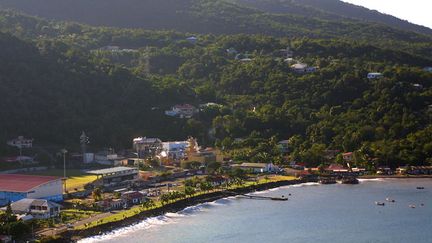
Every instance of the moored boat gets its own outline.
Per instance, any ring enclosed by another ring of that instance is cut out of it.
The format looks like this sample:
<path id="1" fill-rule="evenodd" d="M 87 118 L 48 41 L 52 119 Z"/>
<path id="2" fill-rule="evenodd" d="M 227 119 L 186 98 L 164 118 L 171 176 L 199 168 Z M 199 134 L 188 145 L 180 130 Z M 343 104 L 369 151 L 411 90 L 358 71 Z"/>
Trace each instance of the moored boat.
<path id="1" fill-rule="evenodd" d="M 378 206 L 385 206 L 385 204 L 386 203 L 377 201 L 374 203 Z"/>

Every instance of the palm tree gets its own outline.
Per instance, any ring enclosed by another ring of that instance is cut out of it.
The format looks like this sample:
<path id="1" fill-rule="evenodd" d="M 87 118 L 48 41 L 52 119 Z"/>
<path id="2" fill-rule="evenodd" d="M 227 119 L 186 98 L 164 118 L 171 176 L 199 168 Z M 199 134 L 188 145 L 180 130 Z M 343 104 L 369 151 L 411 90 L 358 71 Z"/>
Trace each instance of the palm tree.
<path id="1" fill-rule="evenodd" d="M 95 201 L 98 201 L 102 199 L 102 191 L 100 187 L 96 187 L 92 192 L 92 196 Z"/>

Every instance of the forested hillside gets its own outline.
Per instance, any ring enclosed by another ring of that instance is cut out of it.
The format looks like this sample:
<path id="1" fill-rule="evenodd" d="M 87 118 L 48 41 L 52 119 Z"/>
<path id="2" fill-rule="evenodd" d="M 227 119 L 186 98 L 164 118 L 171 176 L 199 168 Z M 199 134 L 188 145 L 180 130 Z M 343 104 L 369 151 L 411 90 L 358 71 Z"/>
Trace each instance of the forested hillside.
<path id="1" fill-rule="evenodd" d="M 314 165 L 328 162 L 324 156 L 326 148 L 355 152 L 356 163 L 363 166 L 378 164 L 395 166 L 401 164 L 423 164 L 432 162 L 431 110 L 432 98 L 432 74 L 422 69 L 432 65 L 430 58 L 412 54 L 422 48 L 413 43 L 411 51 L 383 48 L 385 40 L 377 38 L 374 44 L 349 39 L 235 34 L 221 35 L 194 34 L 197 38 L 196 43 L 186 40 L 192 34 L 170 31 L 157 31 L 88 26 L 75 23 L 51 21 L 2 10 L 0 14 L 0 30 L 6 33 L 0 36 L 0 94 L 2 98 L 0 122 L 2 128 L 0 140 L 22 135 L 35 138 L 38 143 L 64 144 L 77 147 L 79 134 L 84 129 L 91 138 L 93 147 L 129 148 L 132 137 L 139 135 L 167 139 L 183 139 L 189 135 L 196 136 L 201 144 L 221 147 L 230 152 L 234 160 L 283 162 L 279 154 L 274 152 L 277 140 L 288 139 L 291 152 L 288 158 Z M 221 104 L 203 110 L 191 119 L 171 118 L 164 115 L 164 110 L 175 104 L 189 103 L 196 106 L 207 102 Z M 316 72 L 299 74 L 293 71 L 280 50 L 288 48 L 293 52 L 293 62 L 302 62 L 318 68 Z M 366 79 L 367 72 L 382 72 L 385 76 L 380 79 Z M 119 51 L 111 51 L 105 46 L 118 46 Z M 424 36 L 410 37 L 402 35 L 400 39 L 411 38 L 428 38 Z"/>
<path id="2" fill-rule="evenodd" d="M 348 18 L 360 20 L 368 22 L 375 22 L 402 29 L 430 35 L 432 34 L 432 29 L 402 20 L 390 15 L 383 14 L 379 12 L 338 0 L 230 0 L 232 1 L 247 6 L 256 8 L 270 13 L 287 14 L 287 13 L 311 17 L 317 17 L 329 20 L 343 20 Z"/>
<path id="3" fill-rule="evenodd" d="M 299 37 L 352 39 L 388 48 L 400 49 L 424 56 L 430 57 L 432 53 L 432 37 L 398 29 L 387 25 L 341 17 L 334 19 L 326 13 L 316 14 L 316 10 L 302 5 L 299 9 L 304 9 L 306 14 L 296 10 L 289 14 L 273 14 L 254 8 L 250 8 L 223 0 L 114 0 L 27 0 L 0 0 L 0 6 L 18 9 L 27 13 L 47 18 L 52 18 L 62 20 L 71 20 L 93 25 L 129 28 L 141 28 L 157 30 L 171 30 L 209 34 L 236 34 L 240 33 L 253 34 L 263 34 L 282 37 L 287 36 L 291 38 Z M 313 14 L 307 14 L 312 9 Z"/>

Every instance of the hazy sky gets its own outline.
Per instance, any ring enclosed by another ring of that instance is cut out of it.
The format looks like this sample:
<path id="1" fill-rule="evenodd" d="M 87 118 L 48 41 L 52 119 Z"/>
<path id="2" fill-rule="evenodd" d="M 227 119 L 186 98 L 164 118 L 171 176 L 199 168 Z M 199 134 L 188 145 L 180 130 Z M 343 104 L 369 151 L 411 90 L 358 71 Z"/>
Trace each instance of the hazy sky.
<path id="1" fill-rule="evenodd" d="M 395 16 L 401 19 L 407 20 L 413 23 L 426 26 L 432 29 L 432 0 L 343 0 L 343 1 L 366 7 L 370 9 L 379 10 L 377 11 Z"/>

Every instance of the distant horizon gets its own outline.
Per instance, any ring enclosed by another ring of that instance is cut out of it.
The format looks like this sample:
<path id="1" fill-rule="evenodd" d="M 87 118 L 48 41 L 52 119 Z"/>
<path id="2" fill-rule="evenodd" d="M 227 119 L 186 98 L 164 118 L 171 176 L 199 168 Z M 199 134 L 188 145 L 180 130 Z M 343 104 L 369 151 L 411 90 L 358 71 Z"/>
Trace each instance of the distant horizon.
<path id="1" fill-rule="evenodd" d="M 421 0 L 413 0 L 409 1 L 401 0 L 393 0 L 389 1 L 381 0 L 342 0 L 342 1 L 365 7 L 370 9 L 379 11 L 379 12 L 391 15 L 401 19 L 406 20 L 414 24 L 421 25 L 432 29 L 432 16 L 430 12 L 432 8 L 432 2 Z"/>

